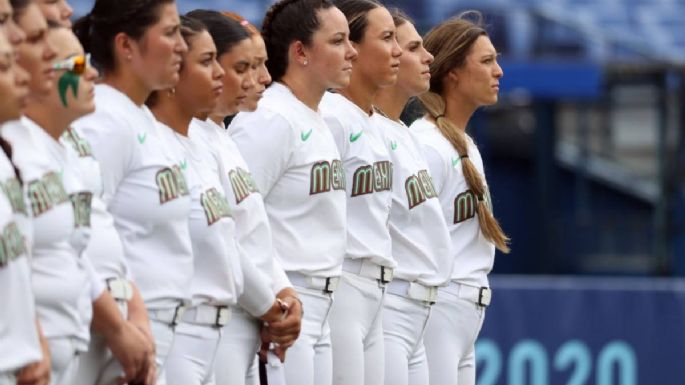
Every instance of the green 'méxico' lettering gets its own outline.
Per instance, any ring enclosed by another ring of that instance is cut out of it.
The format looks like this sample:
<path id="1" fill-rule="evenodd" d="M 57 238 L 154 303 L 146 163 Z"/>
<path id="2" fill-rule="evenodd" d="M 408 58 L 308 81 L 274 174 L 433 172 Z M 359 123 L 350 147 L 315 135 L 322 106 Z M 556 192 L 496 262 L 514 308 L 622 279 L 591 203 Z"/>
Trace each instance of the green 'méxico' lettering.
<path id="1" fill-rule="evenodd" d="M 353 178 L 352 194 L 350 195 L 353 197 L 360 195 L 368 194 L 373 192 L 373 177 L 374 171 L 372 166 L 368 165 L 357 168 L 355 172 Z"/>
<path id="2" fill-rule="evenodd" d="M 421 170 L 418 174 L 419 179 L 422 185 L 422 188 L 425 194 L 428 199 L 437 197 L 437 194 L 434 188 L 431 176 L 426 170 Z"/>
<path id="3" fill-rule="evenodd" d="M 341 160 L 333 160 L 331 163 L 332 173 L 331 178 L 332 186 L 334 190 L 346 190 L 346 178 L 344 168 Z"/>
<path id="4" fill-rule="evenodd" d="M 72 194 L 69 197 L 71 201 L 74 213 L 74 217 L 75 227 L 86 227 L 86 228 L 90 227 L 91 210 L 92 194 L 91 192 L 84 191 Z"/>
<path id="5" fill-rule="evenodd" d="M 411 209 L 425 201 L 426 197 L 421 188 L 421 184 L 416 176 L 413 175 L 406 179 L 405 188 L 407 196 L 408 202 L 408 208 Z"/>
<path id="6" fill-rule="evenodd" d="M 204 210 L 208 226 L 210 226 L 218 221 L 222 218 L 231 216 L 231 211 L 225 196 L 219 192 L 216 188 L 210 188 L 201 195 L 201 203 Z"/>
<path id="7" fill-rule="evenodd" d="M 160 204 L 163 204 L 189 194 L 189 192 L 183 173 L 178 165 L 175 165 L 171 168 L 163 168 L 158 171 L 155 177 L 155 181 L 159 190 Z"/>
<path id="8" fill-rule="evenodd" d="M 310 195 L 312 195 L 328 191 L 330 190 L 330 165 L 328 161 L 322 161 L 314 164 L 311 171 L 310 178 Z"/>
<path id="9" fill-rule="evenodd" d="M 474 217 L 476 212 L 476 197 L 470 189 L 456 196 L 454 203 L 454 224 L 462 222 L 466 220 Z"/>
<path id="10" fill-rule="evenodd" d="M 259 192 L 255 182 L 251 174 L 242 168 L 239 167 L 234 170 L 229 171 L 228 175 L 236 200 L 236 204 L 239 204 L 251 194 Z"/>
<path id="11" fill-rule="evenodd" d="M 27 183 L 27 194 L 31 207 L 33 216 L 37 217 L 59 204 L 66 202 L 69 198 L 63 186 L 61 177 L 56 172 L 48 172 L 39 179 L 31 181 Z"/>
<path id="12" fill-rule="evenodd" d="M 374 164 L 374 187 L 375 191 L 380 191 L 391 190 L 392 186 L 393 167 L 392 162 L 388 161 L 381 161 Z"/>
<path id="13" fill-rule="evenodd" d="M 65 130 L 60 139 L 65 143 L 69 145 L 78 153 L 79 157 L 92 157 L 92 150 L 89 142 L 81 137 L 73 128 L 70 127 Z"/>
<path id="14" fill-rule="evenodd" d="M 0 235 L 0 267 L 6 266 L 7 264 L 21 256 L 26 254 L 27 248 L 25 239 L 23 235 L 19 230 L 15 222 L 10 222 L 5 226 Z"/>
<path id="15" fill-rule="evenodd" d="M 23 195 L 22 187 L 20 183 L 17 178 L 11 178 L 0 184 L 4 193 L 7 197 L 12 207 L 14 213 L 27 214 L 26 204 Z"/>

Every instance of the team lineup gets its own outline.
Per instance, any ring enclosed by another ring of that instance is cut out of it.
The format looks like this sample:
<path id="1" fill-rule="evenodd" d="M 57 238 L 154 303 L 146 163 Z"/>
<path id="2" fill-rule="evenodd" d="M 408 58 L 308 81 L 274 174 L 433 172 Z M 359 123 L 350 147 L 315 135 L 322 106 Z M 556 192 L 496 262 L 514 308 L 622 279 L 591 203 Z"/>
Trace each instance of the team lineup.
<path id="1" fill-rule="evenodd" d="M 406 14 L 374 0 L 279 0 L 268 9 L 260 30 L 236 13 L 199 9 L 180 16 L 174 0 L 95 0 L 91 12 L 71 24 L 72 10 L 66 0 L 0 0 L 0 147 L 0 227 L 0 309 L 0 385 L 258 385 L 476 385 L 475 343 L 492 296 L 488 282 L 496 249 L 509 252 L 509 240 L 494 217 L 484 166 L 477 146 L 465 130 L 476 109 L 497 103 L 502 68 L 478 12 L 466 12 L 436 25 L 422 37 Z M 399 117 L 411 99 L 419 100 L 425 114 L 407 126 Z"/>

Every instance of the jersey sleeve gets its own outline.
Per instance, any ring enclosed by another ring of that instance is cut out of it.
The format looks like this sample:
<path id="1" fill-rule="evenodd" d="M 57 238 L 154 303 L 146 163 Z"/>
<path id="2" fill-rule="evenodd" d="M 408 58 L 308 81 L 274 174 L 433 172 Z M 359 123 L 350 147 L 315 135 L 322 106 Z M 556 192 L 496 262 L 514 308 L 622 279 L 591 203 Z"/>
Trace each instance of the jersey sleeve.
<path id="1" fill-rule="evenodd" d="M 293 142 L 293 132 L 289 122 L 281 116 L 275 113 L 258 111 L 253 113 L 238 114 L 231 124 L 229 131 L 241 154 L 246 162 L 261 193 L 266 197 L 286 169 L 292 152 Z"/>
<path id="2" fill-rule="evenodd" d="M 249 313 L 255 317 L 259 317 L 265 314 L 269 309 L 273 303 L 275 297 L 273 292 L 268 283 L 268 279 L 257 268 L 239 244 L 236 243 L 238 251 L 240 266 L 243 277 L 243 290 L 238 299 L 238 304 Z"/>
<path id="3" fill-rule="evenodd" d="M 440 194 L 443 188 L 447 174 L 446 166 L 445 162 L 440 154 L 436 149 L 429 145 L 423 144 L 419 144 L 421 150 L 428 165 L 430 175 L 437 193 Z"/>
<path id="4" fill-rule="evenodd" d="M 135 136 L 125 124 L 120 124 L 116 118 L 104 113 L 96 113 L 76 121 L 74 125 L 78 130 L 90 143 L 94 156 L 99 163 L 102 177 L 103 189 L 103 200 L 108 205 L 115 194 L 120 183 L 124 178 L 133 164 L 135 153 Z"/>
<path id="5" fill-rule="evenodd" d="M 103 293 L 106 289 L 104 281 L 100 276 L 95 270 L 91 263 L 89 258 L 85 255 L 81 256 L 80 261 L 88 277 L 88 280 L 90 284 L 90 297 L 92 303 L 99 298 Z"/>
<path id="6" fill-rule="evenodd" d="M 289 280 L 284 269 L 282 267 L 280 263 L 277 258 L 274 258 L 272 265 L 273 272 L 272 281 L 272 288 L 274 293 L 278 293 L 282 290 L 286 288 L 291 288 L 292 284 Z"/>

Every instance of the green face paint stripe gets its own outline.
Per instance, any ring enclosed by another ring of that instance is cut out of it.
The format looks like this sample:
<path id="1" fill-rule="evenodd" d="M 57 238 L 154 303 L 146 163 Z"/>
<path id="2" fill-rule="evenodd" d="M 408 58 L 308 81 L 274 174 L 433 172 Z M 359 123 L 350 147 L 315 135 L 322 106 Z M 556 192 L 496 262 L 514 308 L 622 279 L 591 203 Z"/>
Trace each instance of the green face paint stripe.
<path id="1" fill-rule="evenodd" d="M 75 99 L 77 95 L 80 76 L 67 71 L 59 78 L 58 85 L 59 96 L 64 107 L 68 107 L 67 98 L 67 93 L 70 87 L 72 87 L 72 92 Z"/>

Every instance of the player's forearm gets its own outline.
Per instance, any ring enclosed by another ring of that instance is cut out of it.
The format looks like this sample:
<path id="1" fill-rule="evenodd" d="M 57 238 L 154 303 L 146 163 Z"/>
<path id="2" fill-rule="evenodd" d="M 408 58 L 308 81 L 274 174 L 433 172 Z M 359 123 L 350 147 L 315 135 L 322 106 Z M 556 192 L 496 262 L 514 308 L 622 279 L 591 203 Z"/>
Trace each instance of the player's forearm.
<path id="1" fill-rule="evenodd" d="M 92 329 L 98 333 L 106 337 L 119 333 L 122 329 L 125 321 L 116 302 L 108 291 L 105 292 L 93 302 L 93 312 Z"/>

